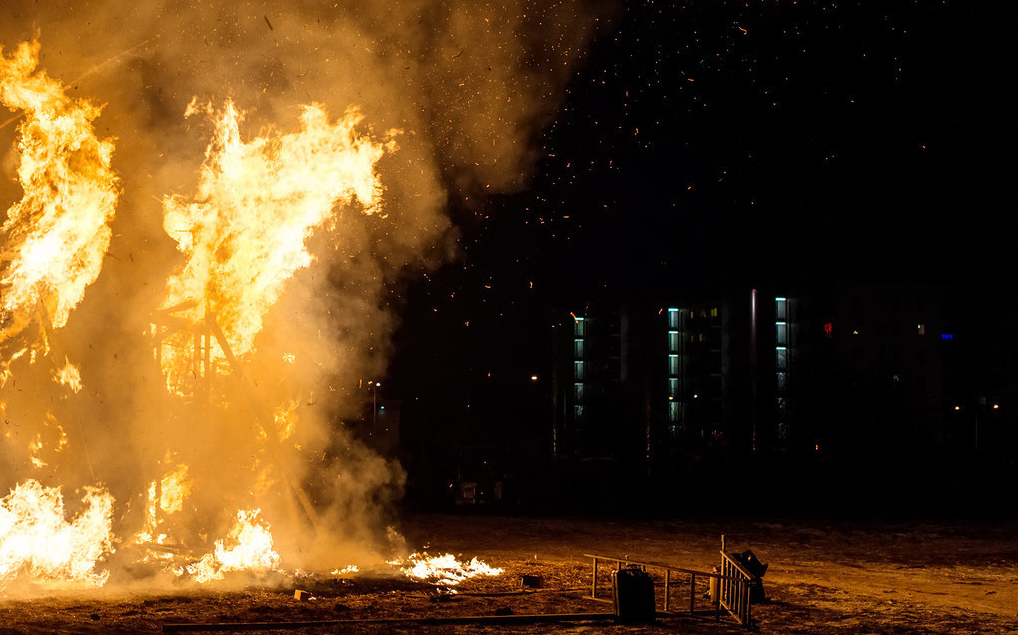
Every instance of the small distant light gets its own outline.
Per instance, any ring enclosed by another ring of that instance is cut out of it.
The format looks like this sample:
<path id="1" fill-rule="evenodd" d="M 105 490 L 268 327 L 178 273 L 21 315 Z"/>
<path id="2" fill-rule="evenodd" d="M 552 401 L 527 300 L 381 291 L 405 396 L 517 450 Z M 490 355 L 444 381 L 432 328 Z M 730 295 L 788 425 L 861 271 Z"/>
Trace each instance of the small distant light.
<path id="1" fill-rule="evenodd" d="M 857 330 L 853 330 L 853 335 L 859 335 L 859 331 Z"/>
<path id="2" fill-rule="evenodd" d="M 961 409 L 960 406 L 955 406 L 954 409 L 955 411 L 959 411 Z"/>
<path id="3" fill-rule="evenodd" d="M 375 385 L 376 387 L 380 387 L 380 382 L 376 382 Z"/>
<path id="4" fill-rule="evenodd" d="M 380 410 L 384 411 L 385 410 L 385 406 L 383 405 L 379 407 L 379 411 Z"/>
<path id="5" fill-rule="evenodd" d="M 530 377 L 531 381 L 538 381 L 538 377 L 537 375 L 533 375 Z"/>
<path id="6" fill-rule="evenodd" d="M 693 397 L 694 399 L 698 398 L 698 394 L 694 394 Z"/>
<path id="7" fill-rule="evenodd" d="M 941 334 L 942 340 L 953 340 L 953 334 L 949 334 L 943 333 L 945 334 Z"/>
<path id="8" fill-rule="evenodd" d="M 993 404 L 992 408 L 995 409 L 999 409 L 999 404 Z"/>

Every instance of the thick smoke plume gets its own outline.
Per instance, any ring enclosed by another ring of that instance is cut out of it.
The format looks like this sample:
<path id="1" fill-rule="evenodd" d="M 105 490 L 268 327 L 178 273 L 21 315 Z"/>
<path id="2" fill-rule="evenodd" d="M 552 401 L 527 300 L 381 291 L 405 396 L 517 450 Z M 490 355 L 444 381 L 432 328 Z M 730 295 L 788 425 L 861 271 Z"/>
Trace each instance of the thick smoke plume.
<path id="1" fill-rule="evenodd" d="M 351 439 L 340 422 L 358 414 L 367 395 L 362 380 L 383 378 L 400 281 L 451 256 L 456 234 L 445 212 L 447 198 L 522 188 L 534 166 L 539 133 L 553 115 L 585 48 L 607 15 L 605 9 L 579 0 L 551 3 L 507 2 L 497 6 L 468 2 L 279 3 L 239 2 L 35 2 L 7 1 L 0 31 L 2 54 L 9 58 L 23 42 L 39 42 L 39 70 L 62 83 L 68 97 L 103 106 L 93 123 L 98 139 L 111 141 L 119 198 L 110 226 L 113 234 L 99 274 L 59 329 L 36 314 L 34 320 L 35 353 L 13 359 L 13 348 L 0 341 L 0 495 L 21 483 L 62 489 L 68 518 L 85 511 L 84 488 L 102 486 L 113 496 L 112 529 L 120 548 L 101 566 L 137 570 L 131 537 L 150 529 L 197 551 L 228 535 L 237 511 L 257 508 L 272 532 L 283 566 L 317 568 L 370 564 L 386 557 L 387 505 L 401 492 L 401 470 Z M 390 147 L 376 163 L 382 202 L 371 210 L 355 198 L 335 204 L 329 218 L 305 237 L 312 261 L 287 281 L 249 351 L 218 365 L 205 386 L 170 391 L 155 352 L 153 324 L 166 299 L 168 283 L 186 263 L 165 223 L 166 200 L 201 202 L 199 182 L 215 132 L 213 119 L 231 104 L 243 113 L 238 132 L 243 141 L 296 133 L 305 105 L 316 104 L 334 121 L 354 105 L 363 115 L 357 134 Z M 24 194 L 17 178 L 23 156 L 17 144 L 23 113 L 12 107 L 0 114 L 0 223 Z M 158 527 L 151 526 L 152 487 L 164 492 Z M 173 485 L 191 490 L 183 500 L 166 506 Z M 0 273 L 11 261 L 9 245 L 0 244 Z"/>

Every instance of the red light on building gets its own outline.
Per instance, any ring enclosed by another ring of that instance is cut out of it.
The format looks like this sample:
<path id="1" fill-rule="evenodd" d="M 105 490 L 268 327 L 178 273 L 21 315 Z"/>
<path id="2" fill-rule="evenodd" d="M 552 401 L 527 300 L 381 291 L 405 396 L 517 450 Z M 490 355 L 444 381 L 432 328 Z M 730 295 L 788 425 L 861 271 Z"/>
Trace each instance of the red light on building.
<path id="1" fill-rule="evenodd" d="M 823 324 L 824 337 L 828 338 L 832 338 L 833 330 L 833 322 L 827 322 Z"/>

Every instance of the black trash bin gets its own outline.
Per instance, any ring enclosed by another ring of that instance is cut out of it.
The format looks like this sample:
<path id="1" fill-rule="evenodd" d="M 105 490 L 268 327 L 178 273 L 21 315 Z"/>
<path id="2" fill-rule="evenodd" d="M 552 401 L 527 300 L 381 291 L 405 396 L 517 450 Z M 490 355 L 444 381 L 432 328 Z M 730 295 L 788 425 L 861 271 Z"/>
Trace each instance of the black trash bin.
<path id="1" fill-rule="evenodd" d="M 731 557 L 746 569 L 754 578 L 750 587 L 750 599 L 751 603 L 767 602 L 766 594 L 762 582 L 762 578 L 765 574 L 769 565 L 761 563 L 752 550 L 748 550 L 743 552 L 731 554 Z"/>
<path id="2" fill-rule="evenodd" d="M 653 623 L 656 617 L 656 613 L 653 580 L 645 571 L 636 566 L 629 566 L 620 570 L 613 572 L 612 577 L 616 621 L 624 623 Z"/>

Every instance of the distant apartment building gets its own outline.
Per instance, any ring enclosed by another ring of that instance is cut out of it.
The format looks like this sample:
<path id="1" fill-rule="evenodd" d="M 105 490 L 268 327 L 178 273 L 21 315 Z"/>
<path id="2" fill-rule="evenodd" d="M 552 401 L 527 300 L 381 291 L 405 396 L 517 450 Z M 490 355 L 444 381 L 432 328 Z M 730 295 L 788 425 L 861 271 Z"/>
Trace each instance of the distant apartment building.
<path id="1" fill-rule="evenodd" d="M 947 442 L 944 351 L 954 343 L 946 325 L 942 293 L 937 288 L 860 284 L 817 289 L 745 289 L 712 297 L 602 306 L 594 302 L 558 317 L 555 339 L 551 452 L 557 456 L 637 461 L 659 467 L 723 455 L 777 454 L 845 457 L 862 454 L 893 454 L 942 446 Z"/>

